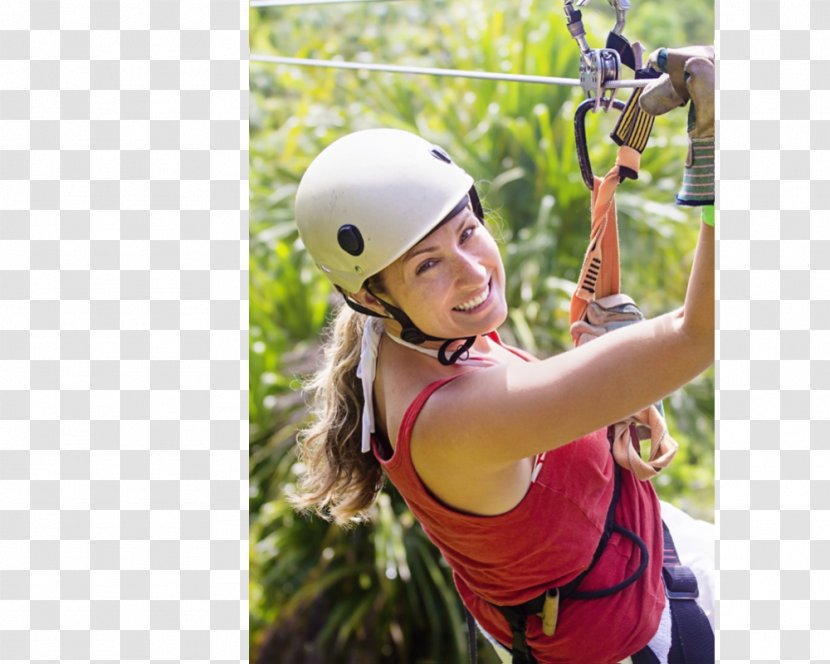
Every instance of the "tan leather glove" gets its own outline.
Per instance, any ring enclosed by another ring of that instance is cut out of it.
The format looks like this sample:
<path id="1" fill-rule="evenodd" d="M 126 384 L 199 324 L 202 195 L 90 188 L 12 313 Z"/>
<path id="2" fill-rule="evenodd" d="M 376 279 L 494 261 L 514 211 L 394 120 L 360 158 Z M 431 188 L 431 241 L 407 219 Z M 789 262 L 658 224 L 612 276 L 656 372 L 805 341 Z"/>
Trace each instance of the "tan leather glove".
<path id="1" fill-rule="evenodd" d="M 714 67 L 715 57 L 714 48 L 710 46 L 693 46 L 679 49 L 662 48 L 653 52 L 649 59 L 649 66 L 665 73 L 646 87 L 640 97 L 639 104 L 643 110 L 653 115 L 661 115 L 687 103 L 691 98 L 687 124 L 689 146 L 683 184 L 677 196 L 677 204 L 698 206 L 714 204 L 714 124 L 715 114 L 714 91 L 715 74 Z"/>

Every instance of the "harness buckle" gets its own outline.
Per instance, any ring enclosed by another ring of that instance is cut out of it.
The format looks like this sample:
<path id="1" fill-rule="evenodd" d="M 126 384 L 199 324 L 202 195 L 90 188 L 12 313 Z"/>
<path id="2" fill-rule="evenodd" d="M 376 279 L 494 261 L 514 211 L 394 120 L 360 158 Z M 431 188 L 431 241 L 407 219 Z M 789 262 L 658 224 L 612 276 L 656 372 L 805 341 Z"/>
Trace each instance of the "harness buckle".
<path id="1" fill-rule="evenodd" d="M 665 566 L 662 569 L 667 598 L 671 600 L 696 600 L 699 596 L 699 591 L 697 581 L 691 569 L 683 565 Z"/>

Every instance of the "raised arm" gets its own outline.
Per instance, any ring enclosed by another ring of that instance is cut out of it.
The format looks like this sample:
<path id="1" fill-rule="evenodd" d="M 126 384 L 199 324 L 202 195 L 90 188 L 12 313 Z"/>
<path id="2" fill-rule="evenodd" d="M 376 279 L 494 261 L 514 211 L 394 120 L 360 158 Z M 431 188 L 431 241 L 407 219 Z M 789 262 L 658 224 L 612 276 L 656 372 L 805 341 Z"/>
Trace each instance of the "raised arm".
<path id="1" fill-rule="evenodd" d="M 468 374 L 452 382 L 433 396 L 420 417 L 424 424 L 417 433 L 443 447 L 441 454 L 466 455 L 475 450 L 475 463 L 485 466 L 507 463 L 566 444 L 581 436 L 627 417 L 685 385 L 712 364 L 714 347 L 713 264 L 714 238 L 712 228 L 703 224 L 683 309 L 602 336 L 587 344 L 540 362 L 497 366 Z"/>
<path id="2" fill-rule="evenodd" d="M 423 411 L 421 427 L 414 432 L 421 441 L 435 441 L 435 454 L 451 462 L 466 457 L 482 467 L 503 465 L 560 446 L 586 434 L 627 417 L 683 386 L 712 364 L 714 356 L 714 228 L 701 222 L 699 237 L 682 309 L 602 336 L 575 349 L 538 363 L 492 367 L 460 378 L 439 391 Z M 703 58 L 696 49 L 661 52 L 654 59 L 668 74 L 643 97 L 660 113 L 685 103 L 682 96 L 673 97 L 678 79 L 686 100 L 691 96 L 697 111 L 689 114 L 690 157 L 678 203 L 704 206 L 714 201 L 712 152 L 700 149 L 714 144 L 713 69 L 711 50 L 705 48 Z"/>

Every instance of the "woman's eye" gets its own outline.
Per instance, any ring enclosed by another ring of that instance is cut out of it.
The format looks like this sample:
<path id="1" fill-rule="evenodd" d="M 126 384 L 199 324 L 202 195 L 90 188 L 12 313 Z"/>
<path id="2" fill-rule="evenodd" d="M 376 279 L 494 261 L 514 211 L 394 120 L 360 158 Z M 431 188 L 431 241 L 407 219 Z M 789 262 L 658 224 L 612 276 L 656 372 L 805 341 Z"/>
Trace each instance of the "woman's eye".
<path id="1" fill-rule="evenodd" d="M 465 228 L 461 235 L 461 242 L 465 241 L 475 233 L 477 226 L 472 226 Z"/>
<path id="2" fill-rule="evenodd" d="M 433 259 L 428 259 L 430 260 L 425 261 L 419 265 L 416 270 L 416 276 L 421 274 L 433 266 L 437 262 Z"/>

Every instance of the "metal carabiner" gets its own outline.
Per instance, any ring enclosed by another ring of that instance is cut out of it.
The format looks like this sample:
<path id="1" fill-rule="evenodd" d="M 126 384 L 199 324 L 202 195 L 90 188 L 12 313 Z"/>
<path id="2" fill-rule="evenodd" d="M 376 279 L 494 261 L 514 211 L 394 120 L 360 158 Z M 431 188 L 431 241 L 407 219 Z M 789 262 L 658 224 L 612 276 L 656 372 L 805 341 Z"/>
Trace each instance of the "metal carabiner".
<path id="1" fill-rule="evenodd" d="M 625 26 L 626 18 L 626 14 L 631 8 L 630 0 L 608 0 L 609 4 L 614 8 L 616 15 L 616 24 L 612 30 L 615 34 L 622 35 Z M 579 7 L 587 6 L 590 2 L 590 0 L 577 0 L 576 5 Z"/>
<path id="2" fill-rule="evenodd" d="M 616 99 L 602 100 L 587 99 L 578 105 L 574 117 L 574 131 L 577 156 L 582 178 L 588 189 L 593 192 L 594 176 L 588 150 L 585 126 L 585 117 L 588 111 L 594 110 L 595 103 L 600 102 L 606 111 L 610 106 L 619 111 L 625 110 L 626 103 Z"/>
<path id="3" fill-rule="evenodd" d="M 630 9 L 631 5 L 629 0 L 609 0 L 609 2 L 615 10 L 616 16 L 616 23 L 612 31 L 614 33 L 618 35 L 622 35 L 625 26 L 626 18 L 626 14 Z"/>
<path id="4" fill-rule="evenodd" d="M 619 52 L 613 48 L 591 49 L 587 41 L 584 27 L 582 23 L 582 13 L 573 7 L 574 0 L 565 0 L 564 9 L 568 21 L 567 26 L 571 34 L 579 45 L 581 54 L 579 66 L 580 84 L 586 95 L 594 100 L 594 110 L 609 106 L 616 93 L 615 89 L 606 88 L 607 83 L 620 80 L 621 76 L 622 63 Z M 577 0 L 577 6 L 583 6 L 591 0 Z M 612 0 L 616 2 L 627 2 L 627 0 Z"/>
<path id="5" fill-rule="evenodd" d="M 564 5 L 564 9 L 567 20 L 567 26 L 569 31 L 580 47 L 580 51 L 583 57 L 592 51 L 587 42 L 586 34 L 582 22 L 582 13 L 573 7 L 573 0 L 565 0 Z"/>

